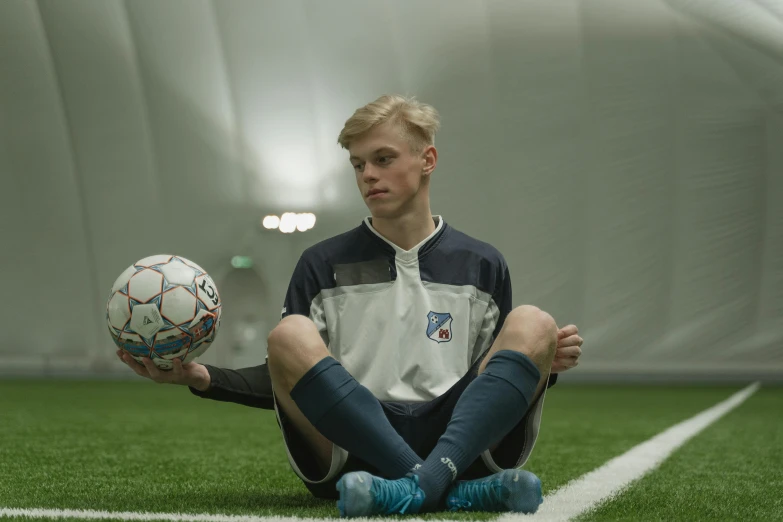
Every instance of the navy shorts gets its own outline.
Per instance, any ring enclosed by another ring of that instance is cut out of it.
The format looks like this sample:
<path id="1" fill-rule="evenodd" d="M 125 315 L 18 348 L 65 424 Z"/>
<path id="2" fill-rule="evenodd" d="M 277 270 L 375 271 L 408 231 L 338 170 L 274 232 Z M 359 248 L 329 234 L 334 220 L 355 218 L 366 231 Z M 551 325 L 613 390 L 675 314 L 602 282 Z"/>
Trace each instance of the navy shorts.
<path id="1" fill-rule="evenodd" d="M 477 377 L 482 357 L 470 369 L 464 376 L 445 393 L 432 401 L 422 403 L 380 402 L 388 420 L 394 428 L 416 453 L 424 460 L 429 455 L 444 432 L 451 417 L 456 403 L 469 384 Z M 315 482 L 325 475 L 318 467 L 316 458 L 309 445 L 280 410 L 279 417 L 289 451 L 303 474 Z M 505 470 L 515 467 L 524 450 L 525 442 L 525 429 L 527 416 L 500 441 L 496 450 L 492 452 L 493 461 Z M 315 497 L 329 499 L 337 499 L 336 482 L 346 473 L 357 471 L 365 471 L 377 476 L 384 476 L 381 472 L 368 463 L 350 454 L 340 473 L 328 481 L 317 483 L 302 481 Z M 483 459 L 479 456 L 458 479 L 468 480 L 487 476 L 495 473 L 488 468 Z"/>

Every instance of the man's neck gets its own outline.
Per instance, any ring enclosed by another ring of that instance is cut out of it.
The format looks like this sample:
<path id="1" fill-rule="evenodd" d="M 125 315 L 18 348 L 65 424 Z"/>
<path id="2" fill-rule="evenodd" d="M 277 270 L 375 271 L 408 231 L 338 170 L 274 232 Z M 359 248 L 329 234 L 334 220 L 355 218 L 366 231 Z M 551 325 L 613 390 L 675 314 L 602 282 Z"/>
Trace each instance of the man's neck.
<path id="1" fill-rule="evenodd" d="M 410 250 L 420 243 L 435 231 L 436 227 L 429 208 L 425 213 L 419 214 L 409 214 L 400 218 L 392 219 L 372 218 L 372 226 L 378 233 L 389 241 L 406 251 Z"/>

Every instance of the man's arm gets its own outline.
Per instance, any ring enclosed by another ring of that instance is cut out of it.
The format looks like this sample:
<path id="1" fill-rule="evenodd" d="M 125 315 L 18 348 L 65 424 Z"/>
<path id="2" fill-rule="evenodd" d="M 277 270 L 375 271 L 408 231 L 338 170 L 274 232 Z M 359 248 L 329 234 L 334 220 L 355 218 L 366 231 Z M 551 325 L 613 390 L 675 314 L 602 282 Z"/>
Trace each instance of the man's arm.
<path id="1" fill-rule="evenodd" d="M 225 402 L 231 402 L 264 409 L 274 409 L 274 399 L 269 371 L 266 363 L 262 365 L 234 370 L 221 368 L 209 365 L 203 365 L 209 374 L 203 385 L 189 386 L 190 392 L 199 397 Z M 325 325 L 320 317 L 311 317 L 311 309 L 315 298 L 320 292 L 320 286 L 309 263 L 304 254 L 298 262 L 290 281 L 284 302 L 281 318 L 293 314 L 303 315 L 312 318 L 321 331 L 322 337 L 326 337 Z"/>
<path id="2" fill-rule="evenodd" d="M 190 391 L 196 396 L 224 402 L 231 402 L 264 409 L 274 409 L 274 402 L 272 388 L 267 365 L 262 365 L 235 370 L 219 368 L 209 365 L 203 365 L 208 372 L 209 380 L 205 389 L 199 389 L 203 386 L 189 386 Z"/>

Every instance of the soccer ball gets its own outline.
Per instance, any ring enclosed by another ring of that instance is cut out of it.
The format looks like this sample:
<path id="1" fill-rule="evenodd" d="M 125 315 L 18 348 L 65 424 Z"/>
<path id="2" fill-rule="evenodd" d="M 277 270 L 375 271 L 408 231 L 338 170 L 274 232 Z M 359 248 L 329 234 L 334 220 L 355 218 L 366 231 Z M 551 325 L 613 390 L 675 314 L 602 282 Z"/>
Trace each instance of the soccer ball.
<path id="1" fill-rule="evenodd" d="M 117 346 L 127 352 L 140 363 L 143 357 L 148 357 L 160 368 L 166 370 L 173 368 L 173 359 L 179 358 L 184 363 L 190 362 L 205 352 L 215 338 L 219 329 L 222 306 L 216 286 L 208 274 L 200 266 L 185 258 L 171 255 L 155 255 L 140 260 L 126 269 L 113 284 L 108 302 L 106 315 L 109 333 Z"/>

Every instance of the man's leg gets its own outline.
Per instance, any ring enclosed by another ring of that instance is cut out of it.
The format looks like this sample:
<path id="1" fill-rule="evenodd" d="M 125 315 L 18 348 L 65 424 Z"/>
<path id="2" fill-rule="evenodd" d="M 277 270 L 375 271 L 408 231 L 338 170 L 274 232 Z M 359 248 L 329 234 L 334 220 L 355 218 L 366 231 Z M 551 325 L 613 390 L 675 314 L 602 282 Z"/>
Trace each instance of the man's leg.
<path id="1" fill-rule="evenodd" d="M 346 474 L 342 480 L 345 484 L 341 492 L 341 502 L 348 507 L 342 515 L 354 517 L 379 514 L 433 511 L 437 509 L 442 498 L 456 478 L 484 451 L 499 441 L 522 419 L 536 395 L 547 384 L 543 376 L 549 374 L 556 349 L 557 326 L 551 316 L 532 306 L 523 306 L 513 310 L 507 317 L 491 351 L 480 366 L 481 372 L 467 387 L 457 401 L 445 431 L 423 465 L 417 467 L 409 477 L 393 481 L 378 479 L 362 472 Z M 505 489 L 505 496 L 492 495 L 478 501 L 474 508 L 497 510 L 533 512 L 538 508 L 541 490 L 530 496 L 531 485 L 540 484 L 534 475 L 516 471 L 496 478 L 488 487 L 496 492 L 498 484 Z M 368 495 L 359 484 L 371 482 L 383 495 Z M 392 502 L 378 502 L 378 497 L 394 499 Z"/>
<path id="2" fill-rule="evenodd" d="M 482 361 L 477 374 L 482 375 L 493 355 L 502 350 L 511 350 L 525 354 L 534 363 L 541 373 L 532 404 L 540 397 L 547 385 L 550 372 L 557 346 L 557 325 L 552 317 L 535 307 L 523 305 L 513 310 L 509 315 L 499 335 Z M 514 314 L 513 324 L 507 330 L 508 320 Z M 553 327 L 554 329 L 554 341 L 550 338 Z M 554 344 L 546 344 L 550 340 Z"/>
<path id="3" fill-rule="evenodd" d="M 557 325 L 550 315 L 533 306 L 523 306 L 515 309 L 509 314 L 499 335 L 479 369 L 479 375 L 466 389 L 457 403 L 448 426 L 430 455 L 415 473 L 419 478 L 419 484 L 426 496 L 422 510 L 434 510 L 453 481 L 485 450 L 498 443 L 523 417 L 534 400 L 545 388 L 557 345 Z"/>
<path id="4" fill-rule="evenodd" d="M 303 437 L 316 457 L 318 467 L 325 475 L 330 468 L 333 448 L 333 443 L 317 430 L 304 415 L 289 394 L 296 383 L 314 366 L 321 360 L 330 355 L 313 323 L 311 329 L 304 325 L 298 333 L 291 332 L 288 323 L 282 330 L 283 321 L 270 334 L 268 340 L 268 367 L 278 408 L 283 411 L 294 427 Z"/>
<path id="5" fill-rule="evenodd" d="M 268 340 L 268 363 L 273 386 L 278 405 L 305 439 L 317 457 L 320 468 L 329 471 L 333 442 L 353 455 L 372 465 L 389 477 L 401 477 L 422 461 L 389 423 L 380 404 L 370 391 L 361 385 L 330 355 L 314 323 L 302 315 L 292 315 L 283 319 L 270 334 Z"/>

